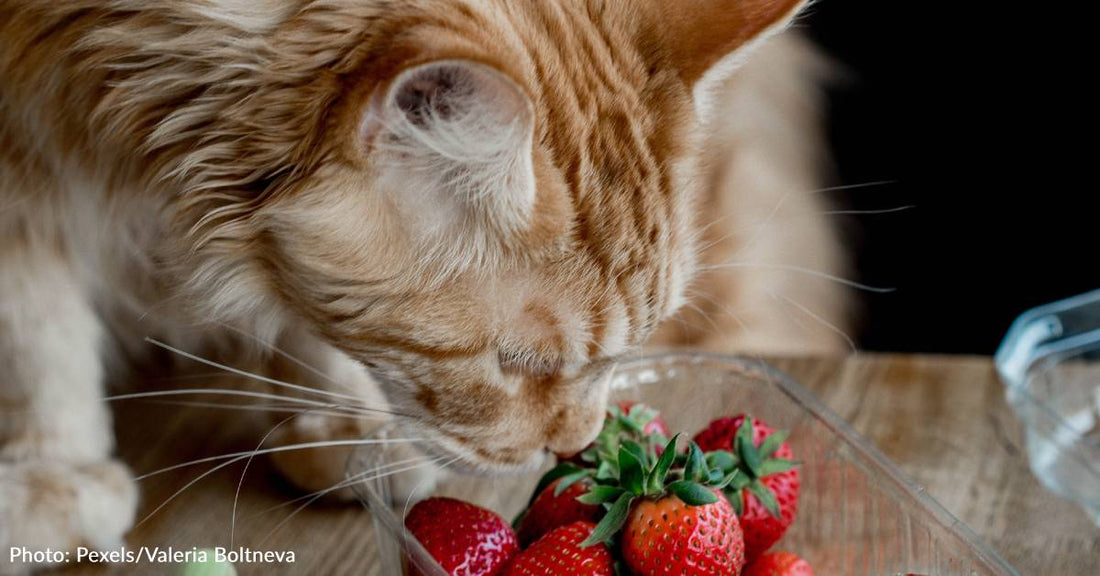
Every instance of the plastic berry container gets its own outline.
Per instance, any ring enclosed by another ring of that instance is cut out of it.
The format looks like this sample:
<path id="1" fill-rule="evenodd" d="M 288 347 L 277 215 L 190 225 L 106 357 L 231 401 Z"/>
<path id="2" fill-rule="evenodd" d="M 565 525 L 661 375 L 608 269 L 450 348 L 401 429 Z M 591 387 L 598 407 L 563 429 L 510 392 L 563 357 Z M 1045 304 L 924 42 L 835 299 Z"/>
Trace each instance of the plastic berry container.
<path id="1" fill-rule="evenodd" d="M 1019 317 L 1010 329 L 996 356 L 997 369 L 1006 389 L 1008 402 L 1023 425 L 1030 467 L 1039 481 L 1051 491 L 1080 505 L 1096 524 L 1100 527 L 1100 290 L 1031 310 Z"/>
<path id="2" fill-rule="evenodd" d="M 762 362 L 713 355 L 671 354 L 634 360 L 619 366 L 614 381 L 614 397 L 638 401 L 658 409 L 673 431 L 696 432 L 714 418 L 745 412 L 757 415 L 774 427 L 791 430 L 790 444 L 802 465 L 803 486 L 798 517 L 778 547 L 794 551 L 809 561 L 817 574 L 870 575 L 1018 575 L 1012 567 L 837 416 L 800 385 Z M 355 488 L 372 515 L 374 531 L 373 537 L 382 574 L 401 574 L 412 563 L 425 576 L 447 576 L 413 537 L 403 529 L 402 517 L 408 507 L 407 502 L 391 503 L 391 477 L 359 483 Z M 431 493 L 414 496 L 449 496 L 475 503 L 511 519 L 522 510 L 539 478 L 538 472 L 527 475 L 484 478 L 449 477 Z M 367 446 L 349 460 L 349 475 L 372 470 L 397 458 L 386 447 Z"/>

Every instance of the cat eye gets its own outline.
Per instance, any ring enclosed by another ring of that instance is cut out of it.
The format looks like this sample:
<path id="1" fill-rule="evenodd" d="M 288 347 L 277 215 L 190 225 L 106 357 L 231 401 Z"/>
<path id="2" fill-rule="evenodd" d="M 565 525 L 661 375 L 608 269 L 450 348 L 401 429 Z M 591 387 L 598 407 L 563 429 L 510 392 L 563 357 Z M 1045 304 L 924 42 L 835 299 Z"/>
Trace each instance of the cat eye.
<path id="1" fill-rule="evenodd" d="M 500 349 L 498 353 L 498 361 L 501 371 L 506 374 L 540 377 L 552 376 L 560 371 L 562 364 L 561 358 L 543 356 L 533 351 L 517 351 Z"/>

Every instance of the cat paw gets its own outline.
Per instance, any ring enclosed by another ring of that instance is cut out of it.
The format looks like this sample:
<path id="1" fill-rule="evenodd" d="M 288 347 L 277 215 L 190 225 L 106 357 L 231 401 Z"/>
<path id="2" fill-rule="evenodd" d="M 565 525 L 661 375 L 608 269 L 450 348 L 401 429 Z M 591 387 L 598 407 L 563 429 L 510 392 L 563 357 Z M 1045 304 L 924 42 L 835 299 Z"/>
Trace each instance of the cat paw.
<path id="1" fill-rule="evenodd" d="M 288 423 L 274 434 L 274 445 L 287 446 L 335 441 L 345 443 L 339 446 L 277 452 L 271 455 L 276 467 L 286 479 L 303 490 L 330 500 L 347 501 L 356 499 L 355 484 L 388 477 L 392 501 L 401 502 L 432 492 L 436 486 L 441 471 L 431 464 L 431 459 L 408 443 L 386 445 L 385 461 L 374 470 L 358 463 L 349 465 L 349 461 L 358 450 L 369 449 L 382 445 L 347 446 L 346 441 L 369 438 L 373 441 L 381 440 L 376 434 L 386 429 L 384 422 L 312 415 L 305 414 Z"/>
<path id="2" fill-rule="evenodd" d="M 335 446 L 304 449 L 293 449 L 272 453 L 271 458 L 275 466 L 284 477 L 297 487 L 307 492 L 329 500 L 345 501 L 354 499 L 354 492 L 349 486 L 339 487 L 345 483 L 348 460 L 356 447 L 347 445 L 346 441 L 367 437 L 380 423 L 365 420 L 310 414 L 300 415 L 280 426 L 272 436 L 271 445 L 287 448 L 303 444 L 316 445 L 328 442 L 338 442 Z"/>
<path id="3" fill-rule="evenodd" d="M 380 485 L 384 486 L 391 504 L 405 506 L 431 496 L 447 472 L 433 463 L 436 462 L 411 444 L 404 443 L 386 447 L 388 464 L 383 464 L 376 470 L 367 467 L 350 473 L 362 475 L 360 481 L 373 482 L 376 487 Z M 384 482 L 377 482 L 380 477 Z"/>
<path id="4" fill-rule="evenodd" d="M 121 463 L 112 461 L 78 464 L 55 461 L 34 460 L 19 462 L 0 462 L 0 552 L 0 574 L 25 574 L 40 566 L 27 554 L 18 555 L 18 551 L 41 552 L 46 550 L 68 552 L 71 560 L 75 561 L 75 550 L 79 547 L 100 550 L 118 549 L 122 546 L 125 534 L 133 526 L 138 500 L 138 490 L 128 469 Z"/>

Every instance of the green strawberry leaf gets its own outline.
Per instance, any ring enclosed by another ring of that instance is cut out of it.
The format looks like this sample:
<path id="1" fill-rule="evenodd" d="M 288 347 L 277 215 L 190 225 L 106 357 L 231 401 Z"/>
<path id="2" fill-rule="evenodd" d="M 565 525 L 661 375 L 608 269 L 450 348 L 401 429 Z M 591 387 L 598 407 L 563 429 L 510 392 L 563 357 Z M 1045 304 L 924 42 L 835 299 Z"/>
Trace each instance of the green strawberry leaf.
<path id="1" fill-rule="evenodd" d="M 615 502 L 604 517 L 585 541 L 580 544 L 580 548 L 586 548 L 603 543 L 609 543 L 625 524 L 632 504 L 637 496 L 625 491 Z"/>
<path id="2" fill-rule="evenodd" d="M 736 514 L 739 518 L 743 516 L 744 510 L 743 498 L 741 489 L 735 489 L 733 490 L 727 489 L 726 494 L 727 492 L 728 499 L 732 506 Z"/>
<path id="3" fill-rule="evenodd" d="M 715 468 L 727 471 L 737 467 L 739 463 L 737 458 L 733 453 L 726 451 L 714 451 L 706 453 L 706 459 L 707 463 L 711 468 Z"/>
<path id="4" fill-rule="evenodd" d="M 710 485 L 714 488 L 725 490 L 735 479 L 741 476 L 740 471 L 741 470 L 735 469 L 728 474 L 723 477 L 717 482 Z"/>
<path id="5" fill-rule="evenodd" d="M 690 506 L 698 506 L 710 504 L 717 502 L 719 497 L 713 492 L 704 486 L 698 483 L 690 481 L 678 481 L 669 485 L 669 490 L 681 500 Z"/>
<path id="6" fill-rule="evenodd" d="M 589 476 L 590 472 L 586 470 L 582 470 L 577 472 L 563 476 L 555 487 L 554 494 L 555 498 L 559 496 L 572 485 L 583 480 Z"/>
<path id="7" fill-rule="evenodd" d="M 629 439 L 623 439 L 620 444 L 620 448 L 626 448 L 631 454 L 637 458 L 643 469 L 648 468 L 649 466 L 646 451 L 639 443 Z"/>
<path id="8" fill-rule="evenodd" d="M 708 476 L 706 479 L 706 485 L 713 486 L 720 482 L 725 476 L 722 470 L 717 469 L 709 470 Z"/>
<path id="9" fill-rule="evenodd" d="M 611 481 L 618 480 L 619 476 L 619 472 L 617 462 L 610 458 L 603 458 L 600 463 L 595 476 L 597 481 Z"/>
<path id="10" fill-rule="evenodd" d="M 753 480 L 746 474 L 738 468 L 736 476 L 735 474 L 728 487 L 731 490 L 739 492 L 748 486 Z"/>
<path id="11" fill-rule="evenodd" d="M 600 505 L 617 500 L 626 491 L 619 487 L 596 485 L 588 493 L 576 498 L 577 502 L 590 505 Z"/>
<path id="12" fill-rule="evenodd" d="M 752 438 L 752 418 L 746 417 L 738 431 L 735 440 L 738 454 L 741 460 L 748 469 L 749 473 L 755 478 L 760 478 L 759 470 L 761 459 L 758 450 L 753 443 Z"/>
<path id="13" fill-rule="evenodd" d="M 743 438 L 751 442 L 753 435 L 754 421 L 751 416 L 744 417 L 741 425 L 735 433 L 736 437 Z"/>
<path id="14" fill-rule="evenodd" d="M 626 415 L 621 415 L 616 418 L 616 422 L 625 429 L 637 435 L 641 435 L 643 432 L 643 425 Z"/>
<path id="15" fill-rule="evenodd" d="M 640 459 L 629 449 L 624 445 L 620 447 L 618 460 L 620 469 L 620 482 L 623 488 L 632 494 L 637 495 L 644 495 L 646 474 Z"/>
<path id="16" fill-rule="evenodd" d="M 582 469 L 570 463 L 561 463 L 556 466 L 543 475 L 540 479 L 529 501 L 528 506 L 533 503 L 536 498 L 552 483 L 562 477 L 582 471 Z"/>
<path id="17" fill-rule="evenodd" d="M 646 441 L 647 455 L 651 460 L 656 461 L 659 459 L 657 449 L 666 446 L 669 440 L 670 439 L 663 434 L 658 432 L 647 436 Z"/>
<path id="18" fill-rule="evenodd" d="M 770 459 L 763 462 L 760 467 L 760 477 L 765 477 L 786 472 L 791 470 L 799 466 L 800 462 L 791 460 L 781 459 Z"/>
<path id="19" fill-rule="evenodd" d="M 661 493 L 664 487 L 666 477 L 674 462 L 676 454 L 676 446 L 680 435 L 677 435 L 667 443 L 655 466 L 647 478 L 647 493 L 652 494 L 657 494 Z"/>
<path id="20" fill-rule="evenodd" d="M 761 458 L 766 460 L 770 458 L 774 455 L 781 445 L 789 437 L 790 432 L 786 430 L 779 430 L 774 432 L 764 440 L 758 450 Z"/>
<path id="21" fill-rule="evenodd" d="M 511 524 L 513 529 L 518 531 L 520 528 L 523 521 L 528 514 L 529 509 L 525 509 L 516 516 L 513 520 Z"/>
<path id="22" fill-rule="evenodd" d="M 684 470 L 684 478 L 696 482 L 702 481 L 705 477 L 709 475 L 709 468 L 701 450 L 695 442 L 689 443 L 689 449 Z"/>
<path id="23" fill-rule="evenodd" d="M 755 480 L 748 484 L 747 488 L 760 502 L 763 505 L 770 515 L 776 518 L 781 518 L 781 514 L 779 504 L 772 490 L 758 480 Z"/>

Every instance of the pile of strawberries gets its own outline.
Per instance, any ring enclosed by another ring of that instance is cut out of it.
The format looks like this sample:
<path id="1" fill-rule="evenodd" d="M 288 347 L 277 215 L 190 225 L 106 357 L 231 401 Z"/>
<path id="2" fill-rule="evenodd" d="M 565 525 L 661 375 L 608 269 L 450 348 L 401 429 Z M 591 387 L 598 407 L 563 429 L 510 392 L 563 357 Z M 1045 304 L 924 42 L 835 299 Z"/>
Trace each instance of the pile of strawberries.
<path id="1" fill-rule="evenodd" d="M 698 574 L 740 576 L 813 576 L 809 564 L 789 552 L 768 552 L 796 518 L 801 476 L 784 431 L 775 431 L 760 420 L 745 415 L 715 420 L 686 444 L 672 434 L 658 413 L 642 404 L 620 403 L 609 410 L 602 432 L 587 450 L 557 465 L 542 478 L 528 506 L 512 526 L 492 512 L 455 499 L 435 498 L 418 503 L 405 520 L 406 527 L 451 576 L 525 576 Z"/>

